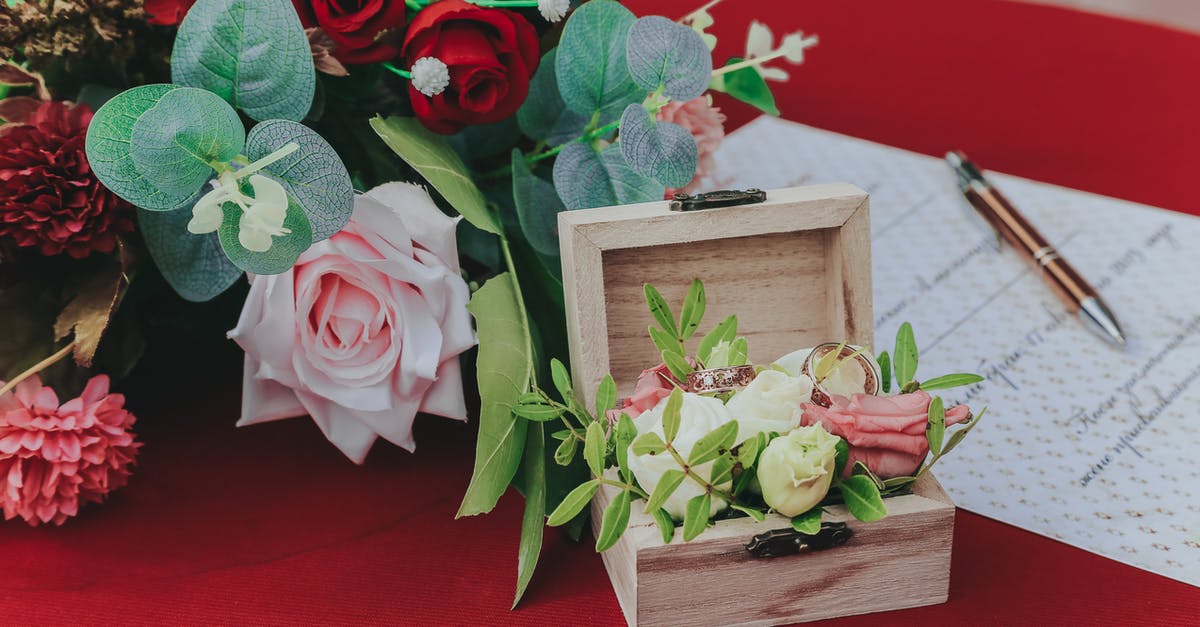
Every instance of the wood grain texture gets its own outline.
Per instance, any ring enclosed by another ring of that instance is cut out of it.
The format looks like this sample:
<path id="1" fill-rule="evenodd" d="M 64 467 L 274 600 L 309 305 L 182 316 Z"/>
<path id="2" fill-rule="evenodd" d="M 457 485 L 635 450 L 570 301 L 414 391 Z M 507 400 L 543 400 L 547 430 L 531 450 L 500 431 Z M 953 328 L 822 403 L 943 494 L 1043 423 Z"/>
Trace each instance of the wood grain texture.
<path id="1" fill-rule="evenodd" d="M 718 522 L 690 543 L 683 543 L 678 529 L 671 544 L 664 545 L 654 521 L 635 505 L 626 535 L 603 558 L 629 625 L 774 625 L 943 603 L 948 597 L 954 507 L 934 477 L 927 475 L 915 485 L 911 494 L 886 499 L 889 517 L 874 523 L 859 523 L 841 506 L 829 506 L 824 521 L 846 521 L 856 533 L 844 546 L 816 553 L 768 559 L 753 558 L 743 547 L 753 535 L 791 525 L 786 518 L 772 514 L 762 524 L 746 518 Z M 599 492 L 592 503 L 592 514 L 597 517 L 616 492 L 610 487 Z"/>
<path id="2" fill-rule="evenodd" d="M 640 370 L 662 362 L 646 332 L 652 321 L 642 297 L 643 283 L 654 283 L 677 313 L 693 277 L 705 282 L 708 306 L 703 325 L 688 347 L 692 351 L 704 333 L 731 313 L 739 316 L 739 332 L 748 338 L 753 361 L 766 364 L 793 350 L 827 341 L 872 342 L 869 212 L 866 193 L 852 185 L 834 184 L 769 191 L 762 204 L 689 212 L 671 212 L 666 201 L 559 213 L 565 298 L 575 392 L 591 405 L 600 378 L 611 372 L 622 395 L 629 393 Z"/>

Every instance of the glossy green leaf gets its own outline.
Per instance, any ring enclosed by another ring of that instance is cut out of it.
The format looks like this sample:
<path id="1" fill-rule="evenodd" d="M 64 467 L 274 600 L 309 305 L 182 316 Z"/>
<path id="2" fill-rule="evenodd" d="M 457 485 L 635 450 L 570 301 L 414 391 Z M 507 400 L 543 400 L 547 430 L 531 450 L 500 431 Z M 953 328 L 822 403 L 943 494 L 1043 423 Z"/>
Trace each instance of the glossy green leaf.
<path id="1" fill-rule="evenodd" d="M 734 504 L 729 507 L 735 510 L 746 514 L 758 522 L 764 522 L 766 518 L 766 514 L 759 509 Z"/>
<path id="2" fill-rule="evenodd" d="M 834 477 L 842 477 L 845 467 L 848 462 L 849 456 L 849 445 L 845 439 L 840 438 L 835 447 L 835 468 Z"/>
<path id="3" fill-rule="evenodd" d="M 736 315 L 731 315 L 721 322 L 702 338 L 697 351 L 697 358 L 703 363 L 707 362 L 715 346 L 722 341 L 731 342 L 736 337 L 738 320 Z"/>
<path id="4" fill-rule="evenodd" d="M 669 513 L 663 509 L 658 509 L 653 512 L 653 517 L 662 535 L 663 544 L 669 544 L 673 538 L 675 529 L 675 522 Z"/>
<path id="5" fill-rule="evenodd" d="M 657 181 L 667 187 L 684 187 L 694 178 L 698 161 L 698 147 L 690 131 L 679 125 L 671 122 L 659 121 L 639 103 L 628 105 L 621 118 L 619 144 L 624 161 L 636 172 Z"/>
<path id="6" fill-rule="evenodd" d="M 658 434 L 652 432 L 648 432 L 638 436 L 632 443 L 632 451 L 634 455 L 656 455 L 666 451 L 666 445 Z"/>
<path id="7" fill-rule="evenodd" d="M 757 459 L 759 454 L 765 446 L 765 435 L 760 433 L 754 437 L 748 438 L 739 445 L 737 452 L 737 461 L 746 469 L 753 467 Z"/>
<path id="8" fill-rule="evenodd" d="M 555 451 L 554 458 L 556 463 L 561 466 L 568 466 L 574 458 L 578 447 L 578 439 L 574 437 L 566 437 L 560 444 Z"/>
<path id="9" fill-rule="evenodd" d="M 532 368 L 528 322 L 522 313 L 511 275 L 501 274 L 487 281 L 472 297 L 468 307 L 475 319 L 479 344 L 477 363 L 477 382 L 481 398 L 481 405 L 474 471 L 457 516 L 474 515 L 491 511 L 512 480 L 520 462 L 528 422 L 517 418 L 511 410 L 519 396 L 528 391 Z"/>
<path id="10" fill-rule="evenodd" d="M 933 378 L 920 384 L 920 389 L 928 391 L 933 390 L 943 390 L 978 383 L 984 380 L 984 377 L 976 374 L 962 373 L 958 373 L 940 376 Z"/>
<path id="11" fill-rule="evenodd" d="M 608 410 L 612 409 L 616 406 L 617 394 L 615 382 L 611 375 L 606 373 L 602 379 L 597 389 L 596 402 L 596 418 L 601 419 Z"/>
<path id="12" fill-rule="evenodd" d="M 703 319 L 706 308 L 706 299 L 703 284 L 699 279 L 693 279 L 686 294 L 680 317 L 680 332 L 683 340 L 687 340 L 695 333 Z"/>
<path id="13" fill-rule="evenodd" d="M 268 120 L 253 126 L 246 139 L 246 156 L 252 163 L 291 143 L 300 146 L 296 151 L 264 167 L 261 173 L 280 182 L 292 197 L 296 199 L 305 212 L 311 225 L 313 241 L 321 241 L 340 231 L 348 222 L 353 211 L 354 191 L 349 174 L 335 150 L 324 138 L 304 125 L 286 120 Z"/>
<path id="14" fill-rule="evenodd" d="M 889 355 L 887 351 L 882 351 L 877 357 L 877 362 L 880 368 L 881 376 L 881 389 L 885 394 L 891 392 L 892 367 Z"/>
<path id="15" fill-rule="evenodd" d="M 564 414 L 563 410 L 552 406 L 541 404 L 517 404 L 512 407 L 513 413 L 522 418 L 536 422 L 545 422 L 557 419 Z"/>
<path id="16" fill-rule="evenodd" d="M 584 446 L 584 457 L 593 475 L 598 477 L 603 474 L 606 442 L 604 431 L 599 422 L 590 422 L 587 429 Z"/>
<path id="17" fill-rule="evenodd" d="M 633 441 L 637 436 L 637 429 L 631 418 L 626 413 L 621 413 L 617 423 L 617 434 L 615 446 L 615 452 L 619 468 L 623 478 L 627 481 L 631 481 L 631 473 L 628 464 L 628 459 L 629 449 Z"/>
<path id="18" fill-rule="evenodd" d="M 162 192 L 137 169 L 131 152 L 133 127 L 138 118 L 154 106 L 169 92 L 184 88 L 168 84 L 151 84 L 134 88 L 121 93 L 108 101 L 96 111 L 87 129 L 85 148 L 89 164 L 96 176 L 106 187 L 125 200 L 149 211 L 166 211 L 193 204 L 196 199 L 193 194 L 186 197 Z"/>
<path id="19" fill-rule="evenodd" d="M 550 363 L 551 367 L 551 373 L 553 382 L 561 397 L 565 401 L 569 401 L 573 396 L 573 389 L 569 373 L 566 367 L 561 361 L 556 358 L 552 358 Z"/>
<path id="20" fill-rule="evenodd" d="M 547 525 L 554 527 L 563 525 L 576 517 L 588 504 L 599 487 L 600 483 L 598 479 L 592 479 L 578 486 L 569 493 L 550 515 L 547 521 Z"/>
<path id="21" fill-rule="evenodd" d="M 675 317 L 669 305 L 658 290 L 652 284 L 646 283 L 643 287 L 643 295 L 652 316 L 658 323 L 660 328 L 668 332 L 676 339 L 682 340 Z"/>
<path id="22" fill-rule="evenodd" d="M 208 301 L 222 293 L 231 286 L 243 275 L 243 271 L 231 262 L 222 250 L 218 235 L 214 233 L 199 235 L 188 232 L 186 227 L 192 217 L 190 209 L 183 208 L 173 211 L 156 211 L 138 210 L 138 225 L 155 265 L 171 287 L 184 299 L 195 302 Z"/>
<path id="23" fill-rule="evenodd" d="M 414 118 L 377 116 L 371 119 L 371 126 L 390 148 L 413 168 L 449 202 L 454 209 L 473 225 L 482 230 L 500 236 L 503 231 L 497 219 L 487 208 L 483 195 L 475 184 L 461 159 L 450 146 L 445 137 L 428 130 Z"/>
<path id="24" fill-rule="evenodd" d="M 544 448 L 545 444 L 543 425 L 534 425 L 527 429 L 523 462 L 523 493 L 525 501 L 518 552 L 517 581 L 513 607 L 519 603 L 535 571 L 542 547 L 546 504 L 546 474 Z"/>
<path id="25" fill-rule="evenodd" d="M 575 142 L 566 146 L 556 158 L 553 170 L 553 178 L 556 190 L 567 209 L 579 209 L 662 200 L 665 189 L 664 185 L 635 171 L 625 160 L 619 145 L 610 145 L 598 152 L 589 143 Z M 602 0 L 593 0 L 589 4 Z"/>
<path id="26" fill-rule="evenodd" d="M 700 438 L 693 446 L 687 459 L 689 465 L 694 466 L 716 459 L 720 455 L 733 447 L 738 433 L 738 423 L 735 419 L 723 424 Z"/>
<path id="27" fill-rule="evenodd" d="M 555 257 L 560 254 L 557 221 L 557 215 L 566 209 L 553 184 L 534 175 L 530 170 L 521 151 L 514 148 L 511 154 L 512 182 L 513 198 L 520 227 L 530 245 L 541 254 Z"/>
<path id="28" fill-rule="evenodd" d="M 710 478 L 710 482 L 714 485 L 721 485 L 732 479 L 732 473 L 735 463 L 731 455 L 723 454 L 714 459 Z"/>
<path id="29" fill-rule="evenodd" d="M 911 325 L 905 321 L 898 329 L 895 346 L 892 357 L 895 374 L 895 382 L 898 387 L 902 387 L 913 380 L 917 369 L 918 353 Z"/>
<path id="30" fill-rule="evenodd" d="M 596 547 L 597 552 L 605 551 L 615 545 L 628 526 L 631 507 L 631 493 L 627 490 L 621 490 L 605 509 L 597 536 Z"/>
<path id="31" fill-rule="evenodd" d="M 771 116 L 779 116 L 781 112 L 778 108 L 774 97 L 768 84 L 762 76 L 755 68 L 747 67 L 715 77 L 710 86 L 714 90 L 725 92 L 736 99 L 750 105 Z M 743 61 L 741 57 L 735 57 L 728 60 L 724 65 L 728 66 Z"/>
<path id="32" fill-rule="evenodd" d="M 859 476 L 864 476 L 872 480 L 878 489 L 882 490 L 885 486 L 884 481 L 880 478 L 861 460 L 856 460 L 852 469 L 852 475 Z"/>
<path id="33" fill-rule="evenodd" d="M 684 349 L 680 341 L 672 337 L 670 333 L 652 325 L 648 327 L 648 332 L 652 342 L 661 353 L 671 353 L 682 357 Z"/>
<path id="34" fill-rule="evenodd" d="M 711 494 L 705 493 L 692 498 L 687 502 L 683 524 L 683 540 L 687 542 L 699 536 L 708 525 L 711 506 Z"/>
<path id="35" fill-rule="evenodd" d="M 930 451 L 935 457 L 941 453 L 946 426 L 944 405 L 941 397 L 933 397 L 928 408 L 928 418 L 926 428 L 926 437 Z"/>
<path id="36" fill-rule="evenodd" d="M 555 61 L 557 84 L 562 99 L 571 110 L 589 117 L 597 112 L 604 113 L 620 111 L 629 103 L 642 100 L 646 93 L 636 85 L 629 73 L 626 55 L 626 43 L 628 34 L 636 19 L 632 12 L 613 0 L 593 0 L 582 5 L 571 14 L 562 32 Z"/>
<path id="37" fill-rule="evenodd" d="M 544 55 L 530 83 L 528 95 L 516 114 L 521 130 L 531 138 L 544 141 L 551 145 L 558 145 L 581 136 L 590 120 L 590 115 L 575 111 L 567 107 L 559 92 L 556 70 L 557 47 L 551 49 Z"/>
<path id="38" fill-rule="evenodd" d="M 179 25 L 171 58 L 173 83 L 209 90 L 256 120 L 279 118 L 298 121 L 305 117 L 312 105 L 315 88 L 315 70 L 308 38 L 293 6 L 288 0 L 198 0 Z"/>
<path id="39" fill-rule="evenodd" d="M 243 210 L 235 204 L 230 202 L 224 204 L 224 217 L 217 233 L 222 249 L 233 264 L 247 272 L 264 275 L 277 274 L 290 270 L 300 255 L 312 245 L 312 233 L 307 217 L 302 208 L 290 197 L 283 226 L 291 232 L 286 235 L 271 238 L 271 248 L 263 252 L 249 251 L 239 242 L 240 222 Z"/>
<path id="40" fill-rule="evenodd" d="M 700 35 L 690 28 L 661 16 L 649 16 L 638 19 L 629 30 L 626 51 L 628 68 L 633 81 L 645 91 L 652 92 L 662 87 L 664 95 L 676 101 L 687 101 L 701 96 L 708 88 L 712 71 L 712 58 L 708 47 Z"/>
<path id="41" fill-rule="evenodd" d="M 687 376 L 694 370 L 685 357 L 674 351 L 665 351 L 661 353 L 663 361 L 667 366 L 672 375 L 679 381 L 685 381 Z"/>
<path id="42" fill-rule="evenodd" d="M 646 502 L 645 511 L 652 512 L 662 507 L 679 486 L 680 486 L 686 477 L 685 473 L 681 470 L 677 469 L 667 469 L 660 477 L 650 494 Z"/>
<path id="43" fill-rule="evenodd" d="M 668 398 L 664 410 L 662 420 L 662 424 L 664 436 L 667 443 L 672 443 L 678 434 L 681 422 L 681 414 L 683 399 L 683 393 L 681 389 L 674 388 Z"/>
<path id="44" fill-rule="evenodd" d="M 244 148 L 245 134 L 239 116 L 229 105 L 211 93 L 200 89 L 182 88 L 167 92 L 134 122 L 130 138 L 132 161 L 147 183 L 175 204 L 193 197 L 204 184 L 215 176 L 212 162 L 227 162 L 240 154 Z M 133 204 L 152 210 L 134 199 Z"/>
<path id="45" fill-rule="evenodd" d="M 865 522 L 872 522 L 886 517 L 887 510 L 876 484 L 871 478 L 864 475 L 855 475 L 843 480 L 839 485 L 845 504 L 852 515 L 859 520 Z"/>
<path id="46" fill-rule="evenodd" d="M 820 530 L 823 511 L 821 507 L 817 506 L 807 511 L 792 518 L 791 521 L 792 526 L 797 532 L 808 535 L 816 535 Z"/>

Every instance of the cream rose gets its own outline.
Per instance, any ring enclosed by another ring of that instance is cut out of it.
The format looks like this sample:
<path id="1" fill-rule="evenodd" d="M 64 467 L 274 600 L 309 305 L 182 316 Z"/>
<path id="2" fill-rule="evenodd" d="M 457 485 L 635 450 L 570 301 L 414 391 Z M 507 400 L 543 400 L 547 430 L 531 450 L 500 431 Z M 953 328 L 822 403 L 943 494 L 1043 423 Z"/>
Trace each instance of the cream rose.
<path id="1" fill-rule="evenodd" d="M 344 229 L 301 254 L 293 269 L 278 275 L 250 276 L 251 286 L 237 327 L 228 334 L 246 351 L 241 426 L 309 414 L 331 442 L 356 463 L 361 463 L 378 436 L 406 449 L 413 450 L 412 423 L 418 411 L 463 420 L 467 419 L 458 356 L 476 343 L 467 306 L 470 291 L 460 275 L 455 237 L 456 220 L 443 215 L 423 187 L 391 182 L 356 197 L 352 217 Z"/>
<path id="2" fill-rule="evenodd" d="M 673 445 L 685 460 L 698 440 L 713 430 L 733 419 L 723 402 L 715 398 L 685 393 L 682 400 L 680 427 Z M 650 455 L 636 455 L 630 450 L 628 464 L 639 484 L 647 493 L 651 493 L 665 472 L 672 469 L 681 469 L 674 457 L 667 452 Z M 688 500 L 704 493 L 704 488 L 696 481 L 688 476 L 664 503 L 664 509 L 676 519 L 683 519 Z M 633 420 L 639 434 L 653 432 L 665 439 L 662 421 L 667 401 L 664 397 L 654 408 L 643 413 Z M 692 468 L 695 473 L 706 480 L 711 479 L 713 462 L 708 462 Z M 710 518 L 727 507 L 725 500 L 713 496 L 709 514 Z M 716 487 L 727 491 L 733 484 L 730 480 Z"/>
<path id="3" fill-rule="evenodd" d="M 765 502 L 774 510 L 784 516 L 792 517 L 808 511 L 822 500 L 829 490 L 835 471 L 836 446 L 840 438 L 830 434 L 819 425 L 798 427 L 786 435 L 773 439 L 761 455 L 757 465 L 757 477 Z"/>
<path id="4" fill-rule="evenodd" d="M 774 432 L 785 434 L 800 425 L 804 402 L 809 402 L 813 389 L 812 381 L 805 375 L 795 376 L 775 370 L 765 370 L 757 375 L 751 384 L 733 396 L 726 405 L 729 412 L 739 423 L 737 442 L 742 442 L 761 432 Z"/>

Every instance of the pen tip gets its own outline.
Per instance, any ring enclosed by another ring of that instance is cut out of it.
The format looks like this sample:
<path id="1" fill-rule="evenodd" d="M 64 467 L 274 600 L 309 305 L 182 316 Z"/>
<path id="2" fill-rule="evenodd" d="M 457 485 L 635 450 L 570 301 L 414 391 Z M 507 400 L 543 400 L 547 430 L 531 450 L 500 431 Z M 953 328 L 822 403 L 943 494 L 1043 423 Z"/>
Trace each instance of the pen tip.
<path id="1" fill-rule="evenodd" d="M 945 160 L 954 168 L 959 168 L 965 160 L 965 155 L 960 151 L 948 151 L 945 156 Z"/>

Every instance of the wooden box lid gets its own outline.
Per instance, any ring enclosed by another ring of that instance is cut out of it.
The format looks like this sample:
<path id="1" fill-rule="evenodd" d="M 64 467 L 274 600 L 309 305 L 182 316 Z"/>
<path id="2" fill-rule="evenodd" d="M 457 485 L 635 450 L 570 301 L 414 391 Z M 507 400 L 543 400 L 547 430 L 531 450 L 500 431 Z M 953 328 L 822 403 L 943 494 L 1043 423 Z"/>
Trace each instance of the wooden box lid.
<path id="1" fill-rule="evenodd" d="M 870 238 L 867 193 L 850 184 L 831 184 L 768 191 L 764 203 L 684 212 L 671 211 L 666 201 L 563 212 L 558 215 L 570 355 L 576 392 L 591 406 L 598 384 L 606 373 L 612 373 L 621 396 L 630 393 L 639 371 L 662 362 L 646 331 L 653 322 L 643 299 L 643 283 L 653 283 L 677 314 L 690 282 L 697 277 L 706 285 L 707 309 L 701 327 L 688 348 L 691 354 L 704 333 L 732 313 L 739 315 L 739 334 L 747 337 L 752 363 L 769 363 L 795 349 L 835 340 L 870 346 L 873 341 Z"/>

